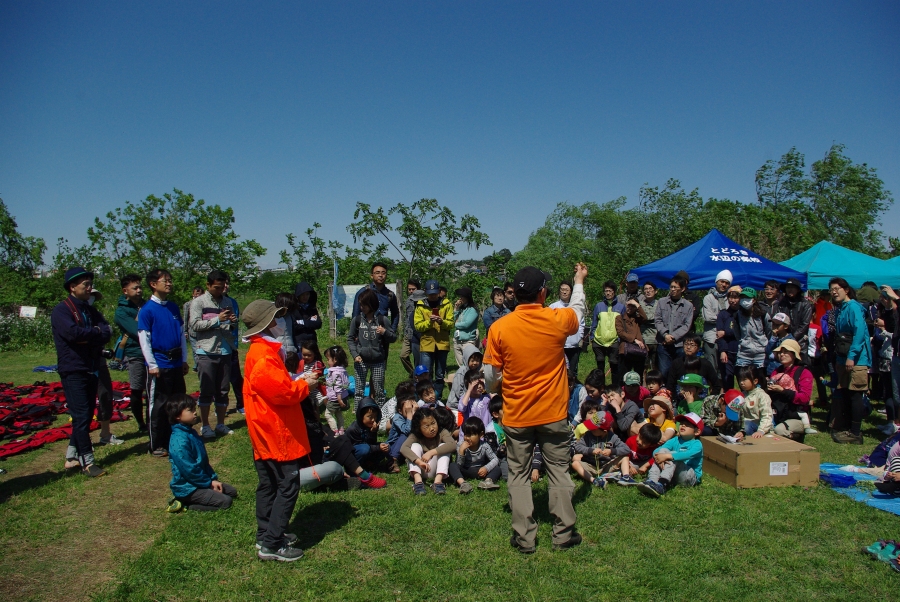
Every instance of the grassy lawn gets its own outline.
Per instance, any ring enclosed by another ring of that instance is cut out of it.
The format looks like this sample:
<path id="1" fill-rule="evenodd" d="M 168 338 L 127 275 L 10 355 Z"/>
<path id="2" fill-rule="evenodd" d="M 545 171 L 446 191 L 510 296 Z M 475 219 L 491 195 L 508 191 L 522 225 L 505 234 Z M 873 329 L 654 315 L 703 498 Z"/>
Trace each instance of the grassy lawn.
<path id="1" fill-rule="evenodd" d="M 167 514 L 169 464 L 147 456 L 131 421 L 113 426 L 129 442 L 118 448 L 98 448 L 98 458 L 111 474 L 93 481 L 62 475 L 63 441 L 0 464 L 10 472 L 0 478 L 0 599 L 53 599 L 142 600 L 615 600 L 820 599 L 894 599 L 897 575 L 885 564 L 872 561 L 858 551 L 875 540 L 897 537 L 898 518 L 840 496 L 826 487 L 735 490 L 707 476 L 699 489 L 676 489 L 658 501 L 645 498 L 632 488 L 610 487 L 605 492 L 578 485 L 574 499 L 585 544 L 565 552 L 551 552 L 546 482 L 535 485 L 536 515 L 540 524 L 537 554 L 523 558 L 509 547 L 510 519 L 505 490 L 460 496 L 453 487 L 446 496 L 414 497 L 404 475 L 388 475 L 388 488 L 376 491 L 302 493 L 291 525 L 307 555 L 294 564 L 262 563 L 255 560 L 254 473 L 250 443 L 239 414 L 230 417 L 237 434 L 208 444 L 211 461 L 223 480 L 236 486 L 241 496 L 228 512 Z M 57 376 L 31 374 L 33 365 L 55 362 L 51 355 L 0 354 L 0 381 L 22 384 Z M 837 446 L 824 433 L 806 440 L 821 451 L 823 461 L 850 463 L 877 443 L 868 431 L 865 446 Z M 395 350 L 387 373 L 390 390 L 403 376 Z M 582 375 L 593 367 L 593 358 L 582 357 Z M 813 422 L 821 429 L 824 412 L 816 412 Z M 881 423 L 874 414 L 867 428 Z"/>

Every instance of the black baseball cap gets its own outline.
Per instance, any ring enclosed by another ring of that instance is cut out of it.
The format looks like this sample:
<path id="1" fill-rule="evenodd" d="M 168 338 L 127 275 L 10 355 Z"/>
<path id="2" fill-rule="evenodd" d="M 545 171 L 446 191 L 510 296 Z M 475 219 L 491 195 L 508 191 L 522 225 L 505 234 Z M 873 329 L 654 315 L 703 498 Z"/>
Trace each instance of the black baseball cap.
<path id="1" fill-rule="evenodd" d="M 517 294 L 520 292 L 527 296 L 536 295 L 544 288 L 548 286 L 550 282 L 550 274 L 532 266 L 528 266 L 519 270 L 515 275 L 513 279 L 513 285 Z"/>

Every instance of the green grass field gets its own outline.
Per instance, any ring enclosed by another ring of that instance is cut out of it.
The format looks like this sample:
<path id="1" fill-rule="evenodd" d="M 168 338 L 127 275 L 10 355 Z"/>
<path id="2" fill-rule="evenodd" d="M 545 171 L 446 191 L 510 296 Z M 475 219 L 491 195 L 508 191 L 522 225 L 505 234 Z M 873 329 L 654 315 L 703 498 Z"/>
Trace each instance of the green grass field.
<path id="1" fill-rule="evenodd" d="M 505 489 L 459 496 L 453 487 L 446 496 L 414 497 L 404 475 L 388 475 L 388 488 L 375 491 L 301 493 L 291 526 L 307 555 L 296 564 L 264 563 L 255 560 L 254 471 L 249 440 L 240 414 L 229 418 L 237 434 L 208 444 L 211 461 L 222 479 L 238 487 L 240 498 L 228 512 L 167 514 L 169 463 L 148 457 L 131 420 L 113 427 L 128 442 L 117 448 L 98 448 L 98 461 L 110 471 L 105 478 L 91 480 L 62 474 L 63 441 L 0 463 L 9 473 L 0 478 L 0 599 L 111 600 L 724 600 L 732 599 L 839 600 L 895 599 L 899 575 L 858 550 L 878 539 L 898 537 L 898 517 L 851 501 L 825 486 L 735 490 L 707 476 L 699 489 L 676 489 L 658 501 L 645 498 L 633 489 L 613 486 L 604 491 L 576 486 L 575 504 L 585 543 L 566 552 L 551 552 L 546 482 L 535 485 L 536 516 L 540 524 L 537 553 L 523 558 L 509 546 L 510 518 Z M 1 354 L 0 381 L 20 384 L 55 376 L 31 374 L 32 365 L 55 362 L 51 354 Z M 865 446 L 837 446 L 825 434 L 808 437 L 807 442 L 821 450 L 823 461 L 852 463 L 878 441 L 867 430 Z M 386 379 L 391 390 L 403 375 L 394 350 Z M 580 367 L 585 375 L 594 364 L 585 356 Z M 815 412 L 814 422 L 821 430 L 824 412 Z M 869 428 L 882 422 L 873 414 Z"/>

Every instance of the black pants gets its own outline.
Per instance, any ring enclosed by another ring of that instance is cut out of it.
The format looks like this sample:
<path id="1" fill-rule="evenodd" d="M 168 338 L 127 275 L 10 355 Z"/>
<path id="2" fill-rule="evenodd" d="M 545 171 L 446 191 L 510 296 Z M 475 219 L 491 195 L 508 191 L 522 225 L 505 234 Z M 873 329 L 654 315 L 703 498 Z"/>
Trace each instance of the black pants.
<path id="1" fill-rule="evenodd" d="M 618 386 L 621 382 L 619 377 L 618 362 L 619 357 L 618 350 L 618 345 L 614 345 L 609 347 L 605 347 L 597 345 L 592 345 L 593 350 L 597 364 L 598 369 L 604 374 L 604 387 L 606 382 L 605 375 L 605 360 L 609 361 L 610 378 L 612 386 Z"/>
<path id="2" fill-rule="evenodd" d="M 113 408 L 113 392 L 111 378 L 108 368 L 104 361 L 99 367 L 98 374 L 99 378 L 98 383 L 97 397 L 98 401 L 97 412 L 97 417 L 98 421 L 107 421 L 111 420 Z"/>
<path id="3" fill-rule="evenodd" d="M 642 377 L 646 361 L 646 356 L 634 355 L 619 355 L 619 382 L 622 382 L 626 373 L 630 371 L 633 371 Z"/>
<path id="4" fill-rule="evenodd" d="M 455 484 L 460 479 L 473 479 L 482 478 L 477 475 L 482 466 L 476 466 L 464 468 L 459 466 L 457 462 L 452 462 L 449 466 L 448 473 Z M 502 473 L 499 463 L 483 478 L 489 478 L 495 482 L 499 481 Z"/>
<path id="5" fill-rule="evenodd" d="M 165 408 L 165 404 L 171 396 L 187 394 L 182 368 L 177 368 L 159 368 L 159 373 L 156 377 L 148 375 L 148 384 L 149 446 L 150 452 L 159 449 L 168 450 L 171 428 Z"/>
<path id="6" fill-rule="evenodd" d="M 280 462 L 273 460 L 255 460 L 254 463 L 258 474 L 259 482 L 256 493 L 256 515 L 258 526 L 256 540 L 264 547 L 277 551 L 285 545 L 284 536 L 294 509 L 300 489 L 300 480 L 299 476 L 300 464 L 299 460 Z"/>
<path id="7" fill-rule="evenodd" d="M 356 472 L 360 465 L 355 456 L 353 444 L 345 437 L 337 437 L 329 440 L 329 447 L 323 461 L 333 461 L 339 463 L 350 476 L 356 476 Z M 303 465 L 309 465 L 309 463 Z"/>
<path id="8" fill-rule="evenodd" d="M 563 349 L 569 365 L 569 371 L 574 373 L 577 375 L 582 350 L 580 346 L 568 348 Z"/>
<path id="9" fill-rule="evenodd" d="M 93 450 L 90 435 L 90 426 L 94 415 L 98 382 L 97 376 L 92 373 L 84 372 L 60 374 L 62 386 L 66 397 L 67 408 L 72 420 L 72 429 L 69 444 L 75 448 L 79 460 L 83 467 L 93 463 Z"/>
<path id="10" fill-rule="evenodd" d="M 242 394 L 243 384 L 243 377 L 241 372 L 239 352 L 236 350 L 230 354 L 231 358 L 230 381 L 236 402 L 236 408 L 241 410 L 244 406 L 243 393 Z"/>
<path id="11" fill-rule="evenodd" d="M 831 411 L 832 427 L 834 431 L 844 431 L 848 430 L 856 435 L 860 435 L 861 424 L 865 416 L 865 406 L 863 400 L 863 392 L 843 388 L 835 390 L 832 399 Z"/>
<path id="12" fill-rule="evenodd" d="M 232 505 L 232 500 L 237 497 L 237 489 L 226 483 L 222 483 L 222 493 L 217 492 L 212 489 L 197 489 L 188 496 L 177 499 L 189 509 L 193 511 L 215 511 L 228 508 Z"/>

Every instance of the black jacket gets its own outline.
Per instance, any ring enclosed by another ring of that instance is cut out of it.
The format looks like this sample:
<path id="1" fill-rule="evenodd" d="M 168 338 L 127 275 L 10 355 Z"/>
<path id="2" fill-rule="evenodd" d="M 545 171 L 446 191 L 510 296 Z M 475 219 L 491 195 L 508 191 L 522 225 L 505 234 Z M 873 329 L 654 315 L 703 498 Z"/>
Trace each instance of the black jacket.
<path id="1" fill-rule="evenodd" d="M 781 312 L 787 314 L 790 319 L 790 332 L 799 345 L 803 354 L 807 355 L 809 326 L 812 320 L 813 314 L 813 308 L 810 302 L 802 298 L 792 299 L 785 295 L 779 302 L 776 309 L 776 313 Z"/>
<path id="2" fill-rule="evenodd" d="M 372 452 L 377 452 L 379 447 L 377 428 L 374 430 L 367 429 L 362 424 L 362 418 L 367 410 L 374 408 L 376 414 L 375 421 L 376 425 L 380 423 L 382 414 L 380 408 L 371 397 L 364 397 L 356 411 L 356 419 L 345 431 L 344 435 L 353 445 L 368 444 Z"/>
<path id="3" fill-rule="evenodd" d="M 292 331 L 295 344 L 299 351 L 302 341 L 317 340 L 316 331 L 322 327 L 322 318 L 317 309 L 317 294 L 307 282 L 301 282 L 296 285 L 294 294 L 297 299 L 297 307 L 292 316 L 293 321 L 292 326 Z M 300 295 L 305 293 L 311 293 L 307 303 L 301 303 L 299 299 Z"/>
<path id="4" fill-rule="evenodd" d="M 57 370 L 61 375 L 76 372 L 93 372 L 99 370 L 104 360 L 100 354 L 103 348 L 111 339 L 111 328 L 100 312 L 87 303 L 70 295 L 53 309 L 51 315 L 51 323 L 54 342 L 57 352 Z"/>

